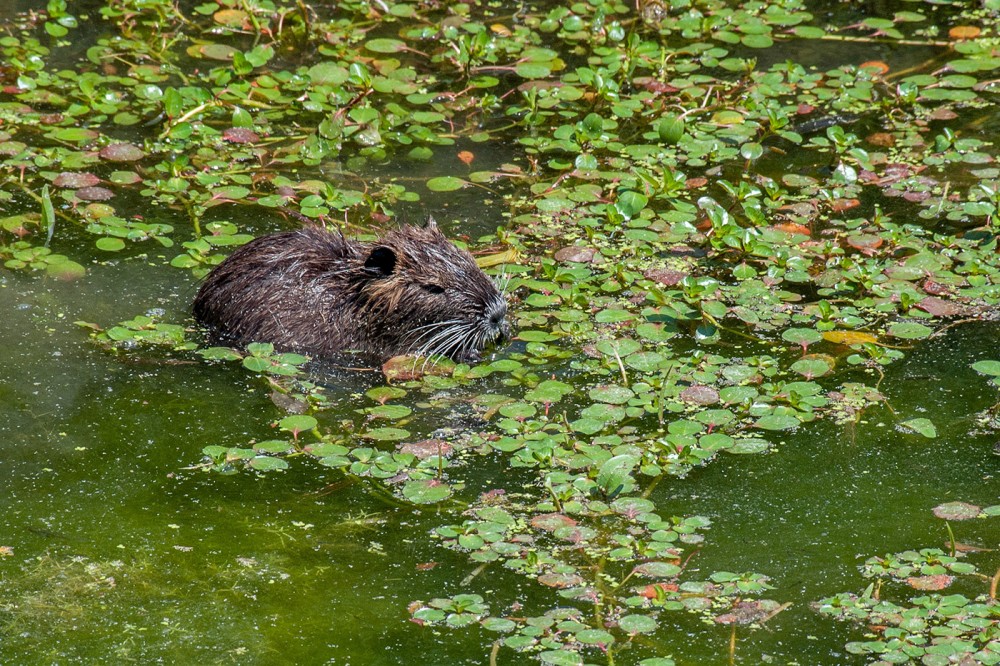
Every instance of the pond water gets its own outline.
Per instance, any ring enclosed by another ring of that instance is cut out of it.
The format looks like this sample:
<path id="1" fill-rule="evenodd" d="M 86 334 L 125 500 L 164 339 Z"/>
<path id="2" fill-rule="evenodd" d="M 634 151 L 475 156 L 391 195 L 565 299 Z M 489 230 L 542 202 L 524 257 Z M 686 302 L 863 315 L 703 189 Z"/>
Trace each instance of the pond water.
<path id="1" fill-rule="evenodd" d="M 185 3 L 96 0 L 87 3 L 27 2 L 0 7 L 6 34 L 0 133 L 5 183 L 0 188 L 0 350 L 0 663 L 473 664 L 741 664 L 1000 663 L 995 571 L 1000 567 L 997 392 L 999 325 L 992 313 L 1000 296 L 996 241 L 994 63 L 951 66 L 983 81 L 944 81 L 948 27 L 985 26 L 960 49 L 966 60 L 993 58 L 986 37 L 1000 33 L 999 8 L 989 4 L 845 3 L 827 14 L 822 3 L 601 3 L 439 7 L 421 3 L 343 3 L 333 7 L 262 1 Z M 477 367 L 389 383 L 379 372 L 311 365 L 289 379 L 202 357 L 189 306 L 203 274 L 245 236 L 295 227 L 302 217 L 376 233 L 382 218 L 419 221 L 429 214 L 488 260 L 502 255 L 517 337 Z M 816 610 L 838 594 L 863 595 L 872 581 L 899 616 L 924 603 L 979 604 L 975 612 L 939 612 L 897 627 L 873 610 L 846 623 Z M 768 110 L 845 119 L 817 142 L 765 130 Z M 661 68 L 662 91 L 636 73 L 629 87 L 578 70 L 614 72 L 615 49 Z M 164 345 L 108 334 L 138 315 L 187 328 Z M 890 102 L 903 82 L 866 79 L 857 64 L 883 60 L 891 72 L 922 76 L 919 102 Z M 914 572 L 865 576 L 866 559 L 936 548 Z M 404 442 L 447 441 L 454 456 L 372 461 Z M 293 428 L 273 389 L 294 395 L 317 427 Z M 979 506 L 971 520 L 935 516 L 935 507 L 958 502 Z M 807 31 L 786 42 L 795 24 L 858 38 L 825 40 Z M 141 148 L 142 157 L 110 156 L 101 149 L 124 142 Z M 355 82 L 352 56 L 378 76 L 375 84 Z M 97 175 L 93 184 L 59 185 L 65 173 Z M 775 72 L 794 61 L 806 69 L 782 79 Z M 252 447 L 274 439 L 285 443 L 281 453 Z M 668 124 L 689 113 L 679 138 Z M 949 132 L 975 143 L 949 145 Z M 274 43 L 275 59 L 254 49 Z"/>

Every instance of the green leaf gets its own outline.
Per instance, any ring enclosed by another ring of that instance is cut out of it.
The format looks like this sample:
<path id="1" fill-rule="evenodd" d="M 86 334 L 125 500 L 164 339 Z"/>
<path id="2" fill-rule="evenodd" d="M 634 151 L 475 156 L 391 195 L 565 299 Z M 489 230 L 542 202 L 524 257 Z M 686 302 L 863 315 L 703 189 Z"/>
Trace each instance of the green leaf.
<path id="1" fill-rule="evenodd" d="M 655 619 L 648 616 L 632 614 L 621 617 L 618 623 L 620 628 L 628 634 L 651 633 L 656 630 L 658 625 Z"/>
<path id="2" fill-rule="evenodd" d="M 383 38 L 376 38 L 365 42 L 365 48 L 376 53 L 389 54 L 403 51 L 407 48 L 405 43 L 397 39 Z"/>
<path id="3" fill-rule="evenodd" d="M 972 365 L 972 368 L 978 372 L 986 375 L 995 376 L 1000 376 L 1000 361 L 986 360 L 977 362 Z"/>
<path id="4" fill-rule="evenodd" d="M 448 192 L 458 190 L 465 186 L 467 182 L 459 178 L 451 176 L 443 176 L 429 179 L 426 183 L 426 187 L 430 190 L 436 192 Z"/>
<path id="5" fill-rule="evenodd" d="M 772 414 L 759 418 L 755 424 L 755 427 L 767 430 L 784 430 L 794 428 L 800 425 L 800 421 L 793 416 L 782 414 Z"/>
<path id="6" fill-rule="evenodd" d="M 640 193 L 632 191 L 622 191 L 619 195 L 614 207 L 621 215 L 627 219 L 631 219 L 634 215 L 647 206 L 648 198 Z"/>
<path id="7" fill-rule="evenodd" d="M 662 117 L 656 124 L 656 131 L 661 141 L 669 145 L 676 145 L 684 135 L 685 129 L 685 122 L 683 118 L 674 114 L 669 114 Z"/>
<path id="8" fill-rule="evenodd" d="M 888 335 L 899 338 L 906 339 L 922 339 L 928 337 L 933 331 L 933 329 L 922 324 L 910 322 L 900 322 L 892 325 L 888 331 Z"/>
<path id="9" fill-rule="evenodd" d="M 565 649 L 561 649 L 542 652 L 538 654 L 538 658 L 542 663 L 554 666 L 581 666 L 584 664 L 583 657 L 577 652 Z"/>
<path id="10" fill-rule="evenodd" d="M 296 433 L 300 432 L 309 431 L 317 427 L 318 423 L 314 417 L 307 415 L 292 415 L 281 419 L 278 423 L 279 428 L 285 431 Z"/>
<path id="11" fill-rule="evenodd" d="M 410 480 L 405 483 L 402 492 L 403 495 L 406 499 L 415 504 L 430 504 L 439 502 L 445 500 L 452 494 L 452 490 L 450 486 L 442 482 L 435 479 L 427 480 Z"/>
<path id="12" fill-rule="evenodd" d="M 121 238 L 104 237 L 97 240 L 95 244 L 97 248 L 104 251 L 115 252 L 122 250 L 125 246 L 125 242 Z"/>
<path id="13" fill-rule="evenodd" d="M 269 471 L 284 470 L 288 468 L 288 463 L 285 459 L 266 456 L 257 456 L 249 460 L 249 465 L 254 469 L 260 471 Z"/>
<path id="14" fill-rule="evenodd" d="M 639 464 L 639 457 L 632 455 L 624 454 L 613 457 L 605 462 L 601 467 L 595 483 L 608 495 L 614 493 L 630 479 L 631 472 Z"/>
<path id="15" fill-rule="evenodd" d="M 933 423 L 928 418 L 916 418 L 901 423 L 902 426 L 927 438 L 935 438 L 937 435 L 936 429 Z"/>

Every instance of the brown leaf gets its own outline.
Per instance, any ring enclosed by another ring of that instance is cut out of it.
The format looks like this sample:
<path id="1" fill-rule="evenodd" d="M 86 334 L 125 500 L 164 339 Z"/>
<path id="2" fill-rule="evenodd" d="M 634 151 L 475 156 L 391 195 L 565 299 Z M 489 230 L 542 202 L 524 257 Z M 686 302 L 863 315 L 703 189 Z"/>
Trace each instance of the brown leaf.
<path id="1" fill-rule="evenodd" d="M 881 147 L 892 147 L 896 145 L 896 138 L 893 134 L 885 132 L 877 132 L 868 136 L 866 140 L 873 145 Z"/>
<path id="2" fill-rule="evenodd" d="M 553 532 L 562 527 L 571 527 L 578 524 L 575 520 L 563 514 L 555 513 L 543 514 L 534 517 L 529 521 L 532 527 L 546 531 Z"/>
<path id="3" fill-rule="evenodd" d="M 973 309 L 968 306 L 953 301 L 949 301 L 933 296 L 927 296 L 914 306 L 937 317 L 951 317 L 971 314 Z"/>
<path id="4" fill-rule="evenodd" d="M 593 262 L 598 251 L 595 248 L 576 246 L 566 246 L 555 252 L 554 258 L 558 261 L 563 262 L 588 263 Z"/>
<path id="5" fill-rule="evenodd" d="M 258 134 L 247 128 L 227 128 L 223 133 L 223 138 L 227 141 L 238 144 L 250 143 L 249 144 L 258 142 L 260 138 Z"/>
<path id="6" fill-rule="evenodd" d="M 386 361 L 382 366 L 382 371 L 388 381 L 409 381 L 418 379 L 424 376 L 450 376 L 454 370 L 455 364 L 451 359 L 442 358 L 429 359 L 417 356 L 396 356 Z"/>
<path id="7" fill-rule="evenodd" d="M 104 201 L 112 199 L 114 195 L 112 191 L 106 188 L 98 186 L 94 186 L 90 187 L 84 187 L 76 190 L 74 194 L 79 199 L 91 201 Z"/>
<path id="8" fill-rule="evenodd" d="M 837 213 L 849 210 L 860 206 L 860 201 L 857 199 L 836 199 L 831 205 L 832 210 Z"/>
<path id="9" fill-rule="evenodd" d="M 569 574 L 549 573 L 538 576 L 538 581 L 546 586 L 560 589 L 581 586 L 585 580 L 577 574 Z"/>
<path id="10" fill-rule="evenodd" d="M 674 286 L 684 279 L 688 274 L 682 271 L 667 269 L 649 269 L 644 272 L 644 277 L 665 286 Z"/>
<path id="11" fill-rule="evenodd" d="M 68 188 L 79 188 L 88 187 L 96 185 L 100 182 L 100 178 L 91 173 L 61 172 L 53 181 L 54 186 Z"/>
<path id="12" fill-rule="evenodd" d="M 981 510 L 979 506 L 963 502 L 949 502 L 935 507 L 932 511 L 935 516 L 942 519 L 956 521 L 967 520 L 977 518 Z"/>
<path id="13" fill-rule="evenodd" d="M 718 403 L 720 399 L 718 391 L 712 387 L 703 385 L 696 385 L 686 388 L 681 392 L 679 397 L 686 402 L 698 405 L 709 405 Z"/>
<path id="14" fill-rule="evenodd" d="M 853 248 L 868 256 L 872 256 L 879 247 L 881 247 L 884 241 L 881 237 L 873 234 L 858 233 L 852 235 L 847 238 L 847 244 Z"/>
<path id="15" fill-rule="evenodd" d="M 806 226 L 798 223 L 790 222 L 783 222 L 773 225 L 773 228 L 790 234 L 800 234 L 810 236 L 812 231 Z"/>
<path id="16" fill-rule="evenodd" d="M 941 574 L 937 575 L 933 575 L 917 577 L 911 577 L 906 579 L 907 584 L 915 589 L 923 591 L 936 591 L 941 590 L 949 586 L 953 582 L 954 577 L 948 575 Z"/>
<path id="17" fill-rule="evenodd" d="M 655 599 L 659 595 L 660 591 L 667 592 L 675 592 L 679 590 L 679 586 L 674 583 L 667 583 L 661 582 L 647 585 L 638 592 L 638 596 L 642 596 L 649 599 Z"/>
<path id="18" fill-rule="evenodd" d="M 99 154 L 103 159 L 114 162 L 129 162 L 138 160 L 145 157 L 145 153 L 135 145 L 128 143 L 118 143 L 106 146 L 101 150 Z"/>
<path id="19" fill-rule="evenodd" d="M 888 72 L 890 68 L 887 64 L 881 61 L 868 61 L 859 65 L 859 69 L 868 70 L 878 75 L 882 75 Z"/>
<path id="20" fill-rule="evenodd" d="M 949 31 L 949 37 L 955 40 L 959 40 L 972 39 L 978 37 L 981 33 L 981 28 L 974 26 L 954 26 Z"/>
<path id="21" fill-rule="evenodd" d="M 463 150 L 457 154 L 458 159 L 466 165 L 470 165 L 473 161 L 475 157 L 471 151 Z"/>
<path id="22" fill-rule="evenodd" d="M 449 443 L 443 440 L 437 439 L 428 439 L 417 442 L 409 443 L 403 443 L 397 446 L 399 452 L 413 455 L 417 458 L 423 460 L 436 455 L 445 458 L 450 457 L 454 451 L 454 447 Z"/>

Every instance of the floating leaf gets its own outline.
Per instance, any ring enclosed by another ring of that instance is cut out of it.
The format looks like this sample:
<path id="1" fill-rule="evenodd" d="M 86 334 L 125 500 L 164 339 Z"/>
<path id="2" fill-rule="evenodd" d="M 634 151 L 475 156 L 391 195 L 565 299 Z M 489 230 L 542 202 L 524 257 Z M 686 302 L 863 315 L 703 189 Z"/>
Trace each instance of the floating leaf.
<path id="1" fill-rule="evenodd" d="M 682 571 L 681 567 L 675 564 L 664 562 L 648 562 L 637 566 L 632 570 L 637 574 L 653 578 L 671 578 L 676 576 Z"/>
<path id="2" fill-rule="evenodd" d="M 814 329 L 794 328 L 784 330 L 782 334 L 782 339 L 801 346 L 804 351 L 808 346 L 821 340 L 825 337 L 820 332 Z"/>
<path id="3" fill-rule="evenodd" d="M 426 183 L 426 187 L 430 190 L 436 192 L 448 192 L 460 189 L 466 185 L 466 181 L 456 177 L 450 176 L 443 176 L 429 179 Z"/>
<path id="4" fill-rule="evenodd" d="M 317 421 L 314 417 L 306 415 L 292 415 L 282 419 L 277 423 L 281 429 L 292 433 L 297 436 L 298 433 L 314 429 L 318 425 Z"/>
<path id="5" fill-rule="evenodd" d="M 439 502 L 444 500 L 451 496 L 452 490 L 450 486 L 442 482 L 435 479 L 428 480 L 410 480 L 405 483 L 402 490 L 402 494 L 407 500 L 416 504 L 430 504 Z"/>
<path id="6" fill-rule="evenodd" d="M 634 397 L 634 393 L 628 388 L 617 386 L 602 386 L 592 389 L 589 393 L 591 399 L 601 402 L 618 405 L 626 403 Z"/>
<path id="7" fill-rule="evenodd" d="M 659 627 L 655 619 L 645 615 L 630 614 L 620 618 L 618 622 L 619 628 L 629 634 L 648 633 L 654 632 Z"/>
<path id="8" fill-rule="evenodd" d="M 972 365 L 972 368 L 978 372 L 991 376 L 1000 376 L 1000 361 L 985 360 L 977 362 Z"/>
<path id="9" fill-rule="evenodd" d="M 922 324 L 910 322 L 899 322 L 890 326 L 887 333 L 891 336 L 904 339 L 922 339 L 928 337 L 933 333 L 933 329 Z"/>
<path id="10" fill-rule="evenodd" d="M 62 172 L 53 181 L 54 186 L 68 188 L 78 188 L 94 186 L 98 184 L 100 180 L 97 176 L 91 173 Z"/>
<path id="11" fill-rule="evenodd" d="M 129 162 L 136 161 L 145 157 L 145 153 L 141 149 L 134 145 L 129 143 L 116 143 L 105 146 L 100 152 L 100 156 L 104 159 L 113 162 Z"/>
<path id="12" fill-rule="evenodd" d="M 933 512 L 936 517 L 947 520 L 957 521 L 973 519 L 978 517 L 981 511 L 980 507 L 975 505 L 963 502 L 950 502 L 934 507 Z"/>
<path id="13" fill-rule="evenodd" d="M 268 456 L 257 456 L 249 459 L 249 465 L 254 469 L 261 471 L 279 471 L 287 469 L 289 465 L 286 460 Z"/>
<path id="14" fill-rule="evenodd" d="M 839 330 L 835 331 L 827 331 L 822 334 L 823 339 L 837 344 L 846 345 L 852 345 L 869 343 L 872 344 L 878 344 L 878 338 L 867 333 L 856 331 L 846 331 Z"/>
<path id="15" fill-rule="evenodd" d="M 800 421 L 795 416 L 780 414 L 772 414 L 760 418 L 754 423 L 755 427 L 767 430 L 785 430 L 794 428 L 800 425 Z"/>
<path id="16" fill-rule="evenodd" d="M 937 591 L 947 588 L 954 581 L 954 577 L 947 575 L 941 574 L 939 575 L 933 575 L 907 578 L 906 583 L 915 589 L 925 591 Z"/>
<path id="17" fill-rule="evenodd" d="M 626 454 L 613 457 L 605 462 L 601 467 L 596 480 L 597 486 L 609 495 L 616 494 L 630 478 L 631 473 L 640 460 L 635 456 Z"/>
<path id="18" fill-rule="evenodd" d="M 95 244 L 98 248 L 104 251 L 115 252 L 122 250 L 125 246 L 125 242 L 119 238 L 106 237 L 97 240 Z"/>
<path id="19" fill-rule="evenodd" d="M 583 666 L 584 663 L 583 658 L 579 653 L 569 650 L 562 649 L 558 650 L 551 650 L 542 652 L 538 654 L 538 658 L 542 663 L 554 666 Z"/>
<path id="20" fill-rule="evenodd" d="M 388 38 L 377 38 L 365 41 L 365 48 L 376 53 L 388 54 L 395 53 L 406 50 L 406 44 L 400 40 Z"/>
<path id="21" fill-rule="evenodd" d="M 926 418 L 916 418 L 901 423 L 900 425 L 925 437 L 930 438 L 934 438 L 937 436 L 936 429 L 932 422 Z"/>
<path id="22" fill-rule="evenodd" d="M 812 357 L 801 359 L 792 364 L 791 370 L 804 376 L 808 379 L 822 376 L 831 371 L 832 367 L 831 359 L 827 357 Z"/>

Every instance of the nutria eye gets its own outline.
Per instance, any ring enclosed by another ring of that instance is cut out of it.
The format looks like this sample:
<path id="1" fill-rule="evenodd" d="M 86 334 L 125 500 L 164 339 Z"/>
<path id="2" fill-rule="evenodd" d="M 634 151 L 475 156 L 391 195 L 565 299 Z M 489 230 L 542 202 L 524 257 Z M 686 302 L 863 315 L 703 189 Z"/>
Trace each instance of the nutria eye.
<path id="1" fill-rule="evenodd" d="M 443 294 L 445 291 L 445 289 L 439 285 L 435 284 L 421 284 L 422 288 L 428 292 L 434 294 Z"/>

